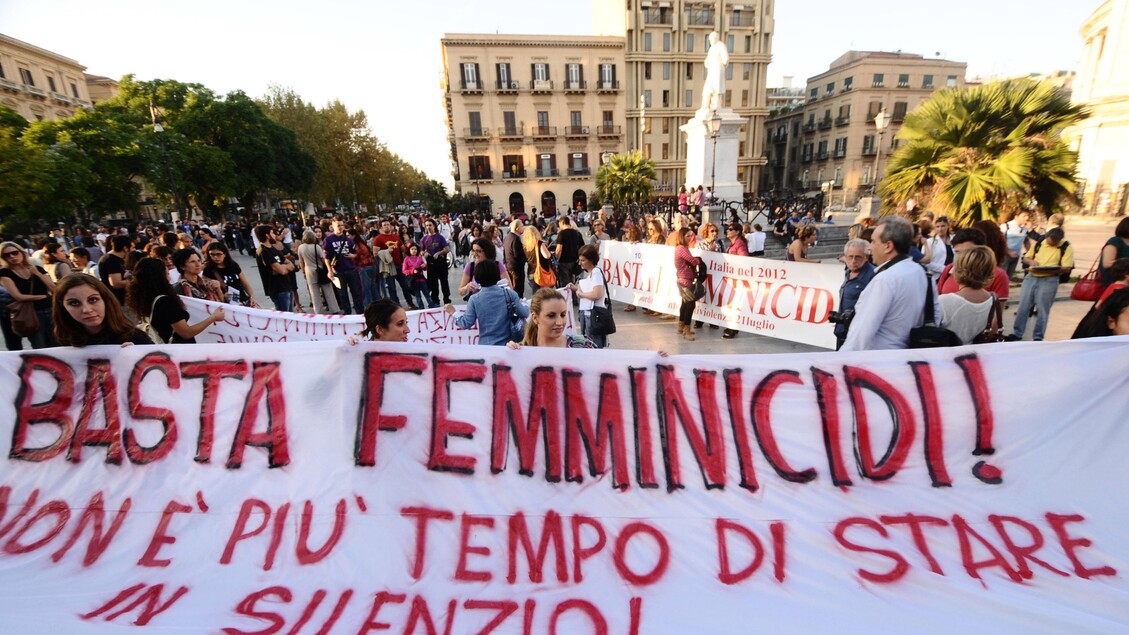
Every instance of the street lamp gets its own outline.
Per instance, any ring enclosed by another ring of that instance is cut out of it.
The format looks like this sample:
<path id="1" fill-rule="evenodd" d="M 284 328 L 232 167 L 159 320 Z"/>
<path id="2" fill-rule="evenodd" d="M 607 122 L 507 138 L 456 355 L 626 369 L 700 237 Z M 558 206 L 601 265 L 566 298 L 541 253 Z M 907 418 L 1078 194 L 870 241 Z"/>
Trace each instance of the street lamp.
<path id="1" fill-rule="evenodd" d="M 643 143 L 646 118 L 646 100 L 645 95 L 641 94 L 639 98 L 640 115 L 639 130 L 639 140 L 637 148 L 641 155 L 643 151 Z"/>
<path id="2" fill-rule="evenodd" d="M 603 205 L 606 213 L 610 214 L 613 208 L 608 181 L 607 170 L 614 153 L 609 151 L 604 151 L 600 157 L 601 163 L 605 170 L 604 197 L 604 201 Z"/>
<path id="3" fill-rule="evenodd" d="M 874 166 L 873 192 L 877 194 L 878 183 L 880 179 L 878 169 L 883 143 L 883 139 L 885 131 L 889 123 L 890 118 L 884 109 L 875 116 L 874 121 L 878 134 L 878 144 Z"/>
<path id="4" fill-rule="evenodd" d="M 479 181 L 481 174 L 480 165 L 476 164 L 473 160 L 476 156 L 476 149 L 473 145 L 469 147 L 470 155 L 470 159 L 469 170 L 472 180 L 474 180 L 476 188 L 476 198 L 475 213 L 481 211 L 481 197 Z"/>
<path id="5" fill-rule="evenodd" d="M 710 135 L 713 142 L 712 158 L 711 165 L 711 177 L 710 200 L 707 207 L 712 207 L 713 203 L 716 198 L 715 191 L 716 162 L 717 142 L 717 138 L 722 125 L 722 118 L 718 113 L 716 109 L 714 109 L 708 122 Z"/>

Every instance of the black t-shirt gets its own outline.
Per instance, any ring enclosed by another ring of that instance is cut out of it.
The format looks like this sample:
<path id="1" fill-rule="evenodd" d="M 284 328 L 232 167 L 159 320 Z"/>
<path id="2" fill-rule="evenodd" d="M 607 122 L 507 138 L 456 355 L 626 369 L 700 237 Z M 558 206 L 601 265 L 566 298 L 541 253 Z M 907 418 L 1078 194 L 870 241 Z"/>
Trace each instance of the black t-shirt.
<path id="1" fill-rule="evenodd" d="M 121 274 L 124 279 L 126 271 L 125 263 L 123 259 L 111 253 L 107 253 L 98 261 L 98 268 L 99 276 L 104 284 L 113 292 L 121 304 L 125 305 L 125 288 L 115 288 L 109 283 L 110 275 L 116 273 Z"/>
<path id="2" fill-rule="evenodd" d="M 272 269 L 272 264 L 283 264 L 287 262 L 283 251 L 264 245 L 260 248 L 258 259 L 263 276 L 264 290 L 268 296 L 273 296 L 290 290 L 290 288 L 286 274 L 278 274 Z"/>
<path id="3" fill-rule="evenodd" d="M 569 227 L 560 231 L 557 237 L 557 244 L 562 248 L 558 260 L 561 262 L 578 262 L 578 250 L 584 245 L 583 237 L 579 231 L 573 228 Z"/>
<path id="4" fill-rule="evenodd" d="M 133 329 L 124 339 L 121 335 L 105 329 L 97 334 L 90 336 L 85 345 L 91 346 L 96 345 L 118 345 L 128 342 L 138 345 L 151 345 L 155 343 L 144 333 L 137 329 Z"/>
<path id="5" fill-rule="evenodd" d="M 151 324 L 161 338 L 168 343 L 196 343 L 194 338 L 183 339 L 172 328 L 173 324 L 183 320 L 187 322 L 190 316 L 187 310 L 183 308 L 178 298 L 174 295 L 163 295 L 154 304 Z"/>
<path id="6" fill-rule="evenodd" d="M 239 264 L 230 258 L 227 258 L 225 267 L 221 267 L 210 266 L 204 270 L 204 276 L 224 283 L 226 289 L 235 289 L 239 291 L 240 295 L 239 301 L 243 304 L 249 304 L 249 295 L 244 287 L 240 278 L 241 268 Z"/>
<path id="7" fill-rule="evenodd" d="M 0 277 L 11 279 L 19 292 L 25 295 L 47 295 L 48 297 L 34 301 L 33 305 L 36 310 L 51 310 L 51 300 L 49 296 L 49 291 L 46 285 L 38 276 L 33 273 L 29 279 L 25 279 L 18 275 L 12 270 L 8 268 L 4 268 L 0 270 Z M 46 276 L 46 272 L 43 268 L 36 266 L 35 270 Z"/>

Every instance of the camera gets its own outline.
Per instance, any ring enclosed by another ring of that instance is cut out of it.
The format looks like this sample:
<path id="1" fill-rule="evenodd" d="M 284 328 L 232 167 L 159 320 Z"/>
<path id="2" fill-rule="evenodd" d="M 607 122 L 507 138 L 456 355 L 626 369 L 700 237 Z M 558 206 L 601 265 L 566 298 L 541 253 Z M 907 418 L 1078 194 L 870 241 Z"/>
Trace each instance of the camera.
<path id="1" fill-rule="evenodd" d="M 855 316 L 855 309 L 849 309 L 841 312 L 837 311 L 831 311 L 828 316 L 828 321 L 833 324 L 838 324 L 849 325 Z"/>

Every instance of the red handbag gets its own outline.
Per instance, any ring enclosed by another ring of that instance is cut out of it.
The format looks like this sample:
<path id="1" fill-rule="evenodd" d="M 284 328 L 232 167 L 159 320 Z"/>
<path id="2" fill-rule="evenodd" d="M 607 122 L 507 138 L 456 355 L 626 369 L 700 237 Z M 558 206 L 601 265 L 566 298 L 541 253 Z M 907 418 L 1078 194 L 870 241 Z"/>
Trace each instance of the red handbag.
<path id="1" fill-rule="evenodd" d="M 1101 256 L 1099 254 L 1090 271 L 1078 280 L 1071 292 L 1071 299 L 1080 301 L 1091 302 L 1096 302 L 1101 296 L 1105 289 L 1106 285 L 1102 284 L 1098 264 Z"/>

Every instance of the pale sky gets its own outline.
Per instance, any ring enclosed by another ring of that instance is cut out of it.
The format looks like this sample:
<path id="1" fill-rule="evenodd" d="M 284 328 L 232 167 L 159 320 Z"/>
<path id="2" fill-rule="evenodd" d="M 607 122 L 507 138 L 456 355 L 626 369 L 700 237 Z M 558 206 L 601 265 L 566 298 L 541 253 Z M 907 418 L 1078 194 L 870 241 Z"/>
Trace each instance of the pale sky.
<path id="1" fill-rule="evenodd" d="M 0 32 L 86 64 L 89 73 L 114 77 L 132 73 L 143 79 L 165 78 L 204 84 L 218 93 L 239 89 L 257 98 L 272 84 L 288 87 L 318 106 L 337 98 L 352 110 L 365 110 L 375 136 L 415 166 L 453 190 L 440 81 L 442 63 L 439 41 L 444 33 L 534 33 L 591 35 L 591 0 L 413 0 L 406 2 L 343 0 L 295 1 L 194 0 L 190 2 L 161 2 L 134 0 L 0 0 Z M 1100 0 L 949 0 L 943 3 L 885 0 L 777 0 L 769 86 L 776 86 L 789 74 L 799 87 L 848 49 L 900 51 L 967 62 L 969 76 L 1076 70 L 1083 45 L 1078 31 L 1083 20 L 1100 5 Z"/>

